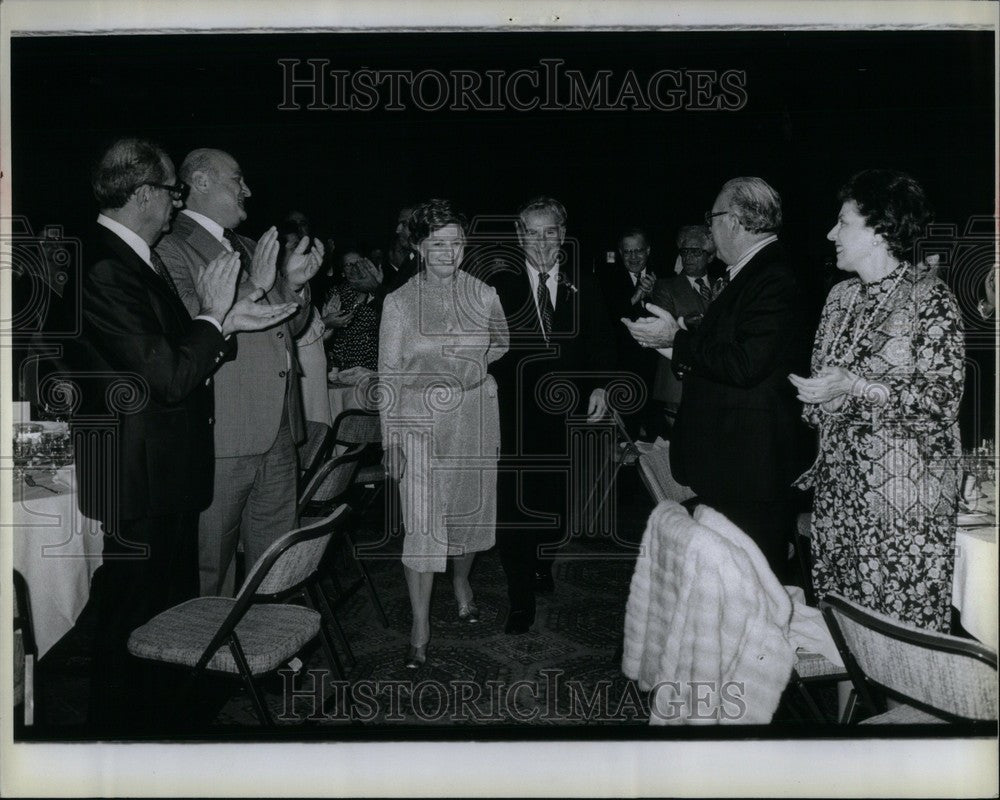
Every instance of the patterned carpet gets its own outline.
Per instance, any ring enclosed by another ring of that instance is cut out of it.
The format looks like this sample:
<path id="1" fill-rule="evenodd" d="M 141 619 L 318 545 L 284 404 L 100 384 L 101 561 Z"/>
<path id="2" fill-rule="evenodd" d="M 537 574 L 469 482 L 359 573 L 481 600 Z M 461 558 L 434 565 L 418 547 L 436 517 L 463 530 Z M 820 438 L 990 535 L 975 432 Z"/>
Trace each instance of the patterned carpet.
<path id="1" fill-rule="evenodd" d="M 276 736 L 315 738 L 456 735 L 454 725 L 477 726 L 477 735 L 523 736 L 533 731 L 562 736 L 600 728 L 602 735 L 636 736 L 648 731 L 648 699 L 620 670 L 622 628 L 636 547 L 653 504 L 631 469 L 619 478 L 616 497 L 617 535 L 571 541 L 555 564 L 555 592 L 539 596 L 536 624 L 527 635 L 509 636 L 502 632 L 507 608 L 504 575 L 495 549 L 479 556 L 471 578 L 482 619 L 475 625 L 459 621 L 449 577 L 437 577 L 432 602 L 432 637 L 427 665 L 415 672 L 402 666 L 409 632 L 409 604 L 399 558 L 401 540 L 397 535 L 381 542 L 381 504 L 356 521 L 355 537 L 371 554 L 366 560 L 389 622 L 383 629 L 364 590 L 358 592 L 337 612 L 356 660 L 346 682 L 333 682 L 319 648 L 310 653 L 297 674 L 288 669 L 264 681 L 268 704 L 280 727 Z M 39 723 L 26 735 L 43 739 L 87 739 L 86 708 L 89 647 L 94 621 L 88 606 L 77 625 L 38 665 Z M 235 680 L 215 687 L 219 714 L 203 734 L 212 739 L 254 737 L 260 733 L 249 697 Z M 807 731 L 793 697 L 780 707 L 771 729 Z M 829 707 L 836 699 L 830 695 L 819 700 Z"/>

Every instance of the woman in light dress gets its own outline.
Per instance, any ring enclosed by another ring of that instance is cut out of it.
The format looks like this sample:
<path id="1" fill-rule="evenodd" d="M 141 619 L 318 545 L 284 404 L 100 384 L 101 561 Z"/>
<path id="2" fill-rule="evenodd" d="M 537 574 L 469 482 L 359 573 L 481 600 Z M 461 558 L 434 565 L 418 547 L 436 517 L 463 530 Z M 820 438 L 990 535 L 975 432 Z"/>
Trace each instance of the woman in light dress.
<path id="1" fill-rule="evenodd" d="M 434 573 L 445 572 L 449 558 L 453 563 L 453 586 L 459 620 L 475 623 L 479 616 L 469 579 L 475 553 L 491 548 L 495 541 L 496 507 L 496 469 L 499 444 L 499 424 L 495 382 L 486 367 L 508 351 L 508 331 L 496 291 L 459 268 L 465 247 L 465 218 L 446 200 L 429 200 L 417 208 L 410 219 L 410 239 L 421 263 L 418 273 L 384 300 L 379 342 L 380 403 L 387 473 L 399 482 L 405 532 L 402 560 L 412 608 L 412 628 L 405 666 L 418 669 L 426 660 L 431 631 L 429 615 Z"/>

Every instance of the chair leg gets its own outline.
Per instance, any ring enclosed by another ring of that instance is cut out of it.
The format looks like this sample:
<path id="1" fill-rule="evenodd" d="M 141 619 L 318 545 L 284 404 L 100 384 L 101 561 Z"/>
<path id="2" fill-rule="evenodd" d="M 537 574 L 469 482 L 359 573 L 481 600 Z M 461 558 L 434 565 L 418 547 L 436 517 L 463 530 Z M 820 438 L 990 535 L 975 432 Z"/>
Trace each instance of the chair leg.
<path id="1" fill-rule="evenodd" d="M 798 693 L 816 722 L 825 723 L 829 721 L 819 708 L 804 682 L 799 676 L 793 678 Z"/>
<path id="2" fill-rule="evenodd" d="M 270 728 L 275 728 L 273 719 L 267 706 L 254 680 L 243 650 L 234 634 L 229 641 L 230 649 L 236 662 L 242 679 L 251 697 L 257 714 L 263 726 Z"/>
<path id="3" fill-rule="evenodd" d="M 389 629 L 388 620 L 381 603 L 367 568 L 362 560 L 358 557 L 356 544 L 349 532 L 344 531 L 344 535 L 350 548 L 352 557 L 357 565 L 360 572 L 362 580 L 370 601 L 383 629 Z"/>
<path id="4" fill-rule="evenodd" d="M 319 600 L 323 591 L 318 585 L 310 584 L 303 593 L 305 603 L 319 612 L 321 616 L 321 623 L 319 631 L 320 641 L 326 659 L 331 670 L 337 679 L 342 680 L 346 679 L 346 672 L 343 664 L 338 656 L 330 635 L 326 617 Z"/>
<path id="5" fill-rule="evenodd" d="M 332 631 L 345 651 L 347 666 L 351 669 L 357 664 L 344 631 L 325 594 L 317 585 L 310 584 L 310 593 L 308 597 L 311 603 L 321 615 L 324 624 Z"/>

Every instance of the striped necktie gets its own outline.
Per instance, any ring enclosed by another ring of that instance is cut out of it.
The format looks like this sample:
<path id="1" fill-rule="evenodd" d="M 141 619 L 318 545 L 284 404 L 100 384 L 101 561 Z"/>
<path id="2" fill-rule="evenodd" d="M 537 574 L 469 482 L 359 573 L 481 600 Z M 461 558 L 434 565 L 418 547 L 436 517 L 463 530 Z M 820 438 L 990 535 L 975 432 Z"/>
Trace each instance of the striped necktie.
<path id="1" fill-rule="evenodd" d="M 232 229 L 225 228 L 223 232 L 223 236 L 230 244 L 234 253 L 240 254 L 241 267 L 248 274 L 251 268 L 253 255 L 249 251 L 240 238 Z"/>
<path id="2" fill-rule="evenodd" d="M 696 279 L 696 281 L 700 293 L 706 302 L 710 302 L 713 298 L 712 290 L 708 283 L 706 278 L 703 276 Z"/>
<path id="3" fill-rule="evenodd" d="M 170 290 L 174 295 L 179 297 L 178 291 L 161 257 L 152 247 L 150 250 L 150 262 L 153 269 L 167 285 Z"/>
<path id="4" fill-rule="evenodd" d="M 551 296 L 547 286 L 549 275 L 547 272 L 540 272 L 537 294 L 537 303 L 544 337 L 548 342 L 552 329 L 552 322 L 554 314 L 554 308 L 552 304 Z"/>

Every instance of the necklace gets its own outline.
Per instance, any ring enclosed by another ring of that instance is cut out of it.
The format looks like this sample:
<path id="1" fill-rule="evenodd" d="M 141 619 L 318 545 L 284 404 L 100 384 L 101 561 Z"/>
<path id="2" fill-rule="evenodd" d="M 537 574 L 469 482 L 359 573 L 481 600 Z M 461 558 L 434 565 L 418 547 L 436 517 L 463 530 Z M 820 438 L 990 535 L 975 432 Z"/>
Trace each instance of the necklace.
<path id="1" fill-rule="evenodd" d="M 854 320 L 854 330 L 847 349 L 839 360 L 841 366 L 846 366 L 846 357 L 857 353 L 857 344 L 873 325 L 875 320 L 891 298 L 909 270 L 909 265 L 904 261 L 900 266 L 898 275 L 870 314 L 857 316 Z M 840 325 L 836 333 L 830 340 L 820 363 L 827 366 L 831 365 L 831 356 L 835 343 L 840 341 L 846 330 L 851 317 L 850 310 L 856 308 L 861 294 L 862 285 L 860 281 L 855 287 L 850 301 L 847 305 Z"/>

